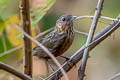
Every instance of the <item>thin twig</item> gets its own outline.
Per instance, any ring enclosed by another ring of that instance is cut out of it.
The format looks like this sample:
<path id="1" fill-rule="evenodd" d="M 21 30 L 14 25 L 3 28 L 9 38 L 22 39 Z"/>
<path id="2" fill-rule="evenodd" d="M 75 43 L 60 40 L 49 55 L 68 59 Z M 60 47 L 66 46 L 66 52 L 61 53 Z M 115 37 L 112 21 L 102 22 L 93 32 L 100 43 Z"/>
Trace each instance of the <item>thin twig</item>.
<path id="1" fill-rule="evenodd" d="M 88 36 L 88 33 L 84 32 L 81 32 L 74 28 L 74 32 L 78 34 L 82 34 L 83 35 Z"/>
<path id="2" fill-rule="evenodd" d="M 46 80 L 40 76 L 38 77 L 42 80 Z"/>
<path id="3" fill-rule="evenodd" d="M 4 70 L 22 79 L 27 80 L 34 80 L 32 78 L 25 74 L 19 71 L 18 71 L 14 68 L 8 65 L 1 62 L 0 63 L 0 69 Z"/>
<path id="4" fill-rule="evenodd" d="M 95 31 L 98 21 L 98 20 L 100 16 L 103 4 L 104 0 L 98 0 L 98 2 L 95 13 L 93 19 L 89 32 L 88 37 L 86 42 L 86 46 L 90 44 L 92 42 Z M 78 71 L 78 80 L 83 80 L 84 78 L 86 66 L 89 54 L 89 47 L 85 49 L 84 52 L 82 60 L 80 67 Z"/>
<path id="5" fill-rule="evenodd" d="M 95 16 L 86 15 L 84 16 L 78 16 L 75 20 L 87 18 L 93 18 Z M 117 21 L 117 19 L 105 16 L 101 16 L 99 17 L 107 20 L 116 21 Z"/>
<path id="6" fill-rule="evenodd" d="M 67 75 L 63 68 L 62 69 L 61 65 L 51 52 L 44 46 L 36 40 L 23 31 L 20 27 L 15 26 L 21 33 L 22 31 L 22 35 L 23 34 L 27 37 L 32 41 L 42 48 L 51 58 L 51 60 L 52 58 L 55 63 L 60 69 L 65 77 L 66 80 L 69 80 Z"/>
<path id="7" fill-rule="evenodd" d="M 94 43 L 91 44 L 91 46 L 89 46 L 90 51 L 91 50 L 104 40 L 109 36 L 116 30 L 120 27 L 120 14 L 118 17 L 119 20 L 118 21 L 114 21 L 104 29 L 94 36 L 93 41 Z M 69 60 L 62 65 L 63 69 L 67 72 L 71 70 L 73 66 L 77 64 L 82 58 L 85 47 L 85 45 L 84 45 L 72 55 Z M 56 70 L 56 71 L 46 78 L 46 79 L 53 80 L 56 78 L 56 75 L 58 79 L 62 77 L 63 75 L 61 73 L 60 69 Z M 70 64 L 73 63 L 73 65 Z M 97 40 L 98 39 L 100 40 Z"/>
<path id="8" fill-rule="evenodd" d="M 2 57 L 10 53 L 12 53 L 22 48 L 23 46 L 24 45 L 20 45 L 20 46 L 13 48 L 10 50 L 3 52 L 5 53 L 0 53 L 0 57 Z"/>
<path id="9" fill-rule="evenodd" d="M 120 73 L 118 73 L 116 74 L 107 80 L 114 80 L 118 78 L 119 77 L 120 79 Z"/>
<path id="10" fill-rule="evenodd" d="M 37 35 L 35 38 L 39 38 L 39 37 L 43 36 L 53 30 L 55 28 L 51 28 Z"/>
<path id="11" fill-rule="evenodd" d="M 30 15 L 29 0 L 21 0 L 20 6 L 21 20 L 23 29 L 27 34 L 31 36 L 31 30 Z M 26 74 L 32 77 L 32 43 L 30 39 L 24 35 L 23 39 L 24 43 L 24 46 L 25 60 L 24 70 L 25 74 Z"/>
<path id="12" fill-rule="evenodd" d="M 0 57 L 2 57 L 6 55 L 14 52 L 24 47 L 22 46 L 24 45 L 19 45 L 21 46 L 18 46 L 9 50 L 2 53 L 0 53 Z M 45 31 L 40 33 L 34 37 L 36 39 L 50 32 L 53 28 L 51 28 Z M 15 26 L 17 26 L 16 24 Z"/>

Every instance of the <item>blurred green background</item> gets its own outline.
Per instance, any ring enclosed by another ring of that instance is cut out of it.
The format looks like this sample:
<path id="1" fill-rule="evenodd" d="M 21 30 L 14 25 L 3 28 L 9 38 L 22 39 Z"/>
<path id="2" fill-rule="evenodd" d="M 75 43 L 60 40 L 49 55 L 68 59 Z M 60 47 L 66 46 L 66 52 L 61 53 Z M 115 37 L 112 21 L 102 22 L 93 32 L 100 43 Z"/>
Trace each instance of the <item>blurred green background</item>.
<path id="1" fill-rule="evenodd" d="M 33 36 L 34 36 L 38 33 L 46 30 L 50 28 L 55 26 L 56 21 L 58 17 L 64 14 L 71 14 L 76 16 L 89 15 L 93 15 L 98 0 L 50 0 L 30 0 L 31 5 L 30 3 L 31 10 L 30 8 L 31 16 L 31 21 L 32 28 L 31 26 Z M 120 33 L 120 29 L 118 29 L 110 36 L 95 48 L 90 53 L 91 58 L 88 59 L 86 74 L 85 80 L 105 80 L 116 74 L 120 72 L 120 43 L 120 36 L 119 38 Z M 20 33 L 15 29 L 14 24 L 16 24 L 20 27 L 20 17 L 19 4 L 20 0 L 0 0 L 0 55 L 5 53 L 4 52 L 13 48 L 21 45 L 22 43 L 22 38 L 21 33 Z M 102 12 L 102 16 L 106 16 L 114 18 L 116 18 L 120 12 L 120 0 L 105 0 Z M 15 67 L 16 68 L 21 70 L 23 68 L 19 67 L 16 67 L 17 62 L 22 58 L 22 49 L 20 49 L 10 54 L 4 56 L 0 56 L 0 61 L 1 61 Z M 75 37 L 74 41 L 71 47 L 64 55 L 69 56 L 70 56 L 80 48 L 85 42 L 87 37 L 83 35 L 80 35 L 76 34 Z M 74 22 L 74 27 L 80 31 L 84 32 L 88 32 L 91 24 L 92 19 L 88 18 L 86 19 L 82 19 Z M 0 80 L 14 80 L 18 79 L 9 74 L 4 71 L 0 70 Z M 103 29 L 104 27 L 108 25 L 111 21 L 103 19 L 100 19 L 97 28 L 96 33 Z M 68 73 L 70 78 L 70 80 L 76 80 L 77 78 L 77 72 L 80 63 L 78 63 L 77 67 L 75 67 Z M 40 29 L 41 30 L 36 30 L 36 27 Z M 5 76 L 8 75 L 8 77 Z"/>

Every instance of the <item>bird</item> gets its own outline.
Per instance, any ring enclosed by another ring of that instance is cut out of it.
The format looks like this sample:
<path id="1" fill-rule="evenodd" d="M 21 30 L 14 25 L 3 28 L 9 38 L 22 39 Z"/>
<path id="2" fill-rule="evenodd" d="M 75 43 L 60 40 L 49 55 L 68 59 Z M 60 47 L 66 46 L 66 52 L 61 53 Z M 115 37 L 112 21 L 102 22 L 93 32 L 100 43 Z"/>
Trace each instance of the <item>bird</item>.
<path id="1" fill-rule="evenodd" d="M 74 39 L 75 34 L 74 33 L 73 26 L 73 22 L 76 18 L 76 16 L 72 16 L 72 15 L 65 14 L 65 15 L 60 16 L 56 22 L 56 25 L 55 25 L 53 30 L 41 38 L 40 38 L 39 42 L 44 46 L 56 57 L 60 56 L 61 55 L 66 51 L 68 50 L 72 43 Z M 50 58 L 44 50 L 39 46 L 35 46 L 33 49 L 32 54 L 33 56 L 37 56 L 39 58 L 50 59 Z"/>

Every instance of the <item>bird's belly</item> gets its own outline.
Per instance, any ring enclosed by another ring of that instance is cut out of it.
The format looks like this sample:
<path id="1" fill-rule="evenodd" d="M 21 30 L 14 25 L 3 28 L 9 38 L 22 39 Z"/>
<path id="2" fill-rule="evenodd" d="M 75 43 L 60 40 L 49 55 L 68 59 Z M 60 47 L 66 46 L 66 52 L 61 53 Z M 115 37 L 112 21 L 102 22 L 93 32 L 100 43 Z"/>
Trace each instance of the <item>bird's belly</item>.
<path id="1" fill-rule="evenodd" d="M 54 54 L 55 57 L 62 55 L 63 53 L 69 49 L 73 41 L 73 39 L 68 39 L 64 44 L 63 42 L 63 46 L 60 46 L 62 47 L 58 49 L 60 50 L 57 50 Z M 74 36 L 73 37 L 74 39 Z"/>
<path id="2" fill-rule="evenodd" d="M 50 52 L 56 57 L 61 55 L 70 48 L 71 45 L 73 41 L 74 37 L 74 33 L 72 34 L 70 35 L 72 36 L 67 36 L 65 37 L 64 35 L 64 38 L 60 38 L 63 40 L 58 39 L 57 41 L 59 41 L 59 44 L 57 44 L 58 42 L 53 43 L 52 41 L 53 45 L 54 46 L 50 46 L 48 47 L 46 46 Z M 50 58 L 47 54 L 45 58 L 50 59 Z M 63 42 L 60 42 L 61 41 Z M 55 45 L 56 45 L 56 46 L 55 47 Z"/>

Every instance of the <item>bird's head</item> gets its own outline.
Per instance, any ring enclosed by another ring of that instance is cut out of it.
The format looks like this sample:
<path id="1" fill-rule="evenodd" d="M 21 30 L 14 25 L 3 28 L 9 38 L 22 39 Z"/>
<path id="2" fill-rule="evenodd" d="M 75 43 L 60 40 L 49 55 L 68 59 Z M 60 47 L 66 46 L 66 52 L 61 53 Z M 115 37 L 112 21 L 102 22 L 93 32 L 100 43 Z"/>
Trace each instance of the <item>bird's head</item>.
<path id="1" fill-rule="evenodd" d="M 73 29 L 73 20 L 76 19 L 76 16 L 68 15 L 64 15 L 62 16 L 57 20 L 56 25 L 56 29 L 60 32 L 64 32 L 68 30 L 69 29 Z"/>

